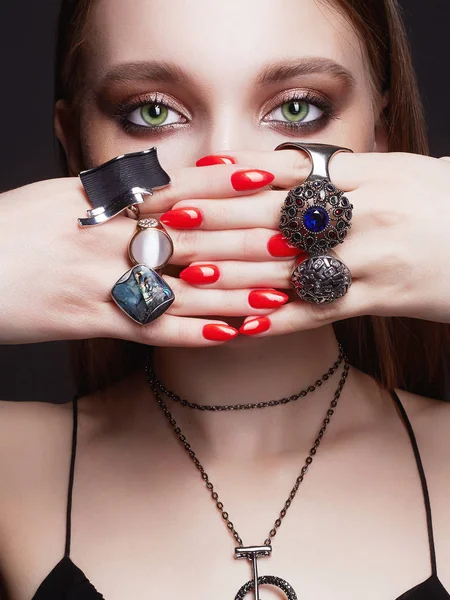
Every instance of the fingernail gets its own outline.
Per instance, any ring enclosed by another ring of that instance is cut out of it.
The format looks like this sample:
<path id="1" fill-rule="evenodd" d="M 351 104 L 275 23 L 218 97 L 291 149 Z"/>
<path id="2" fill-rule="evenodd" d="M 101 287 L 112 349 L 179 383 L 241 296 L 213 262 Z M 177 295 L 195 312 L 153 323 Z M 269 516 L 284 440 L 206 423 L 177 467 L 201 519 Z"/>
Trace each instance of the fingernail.
<path id="1" fill-rule="evenodd" d="M 268 289 L 264 290 L 254 290 L 249 293 L 248 300 L 250 306 L 254 308 L 274 308 L 280 306 L 284 304 L 288 301 L 289 297 L 285 294 L 276 290 L 272 289 Z"/>
<path id="2" fill-rule="evenodd" d="M 196 162 L 197 167 L 217 165 L 218 164 L 236 164 L 237 162 L 233 157 L 225 155 L 210 155 L 203 157 Z"/>
<path id="3" fill-rule="evenodd" d="M 232 174 L 231 181 L 233 188 L 238 191 L 242 191 L 258 189 L 266 186 L 274 180 L 274 175 L 269 172 L 261 170 L 245 170 L 243 171 L 238 171 Z"/>
<path id="4" fill-rule="evenodd" d="M 200 211 L 195 208 L 182 208 L 171 210 L 165 213 L 160 217 L 160 221 L 164 224 L 174 228 L 185 229 L 199 227 L 203 221 L 203 217 Z"/>
<path id="5" fill-rule="evenodd" d="M 239 330 L 239 333 L 247 335 L 254 335 L 265 332 L 270 328 L 271 322 L 268 317 L 259 317 L 259 318 L 248 321 L 241 326 Z"/>
<path id="6" fill-rule="evenodd" d="M 203 334 L 204 338 L 213 341 L 228 341 L 232 339 L 238 335 L 239 331 L 231 326 L 219 324 L 208 324 L 203 327 Z"/>
<path id="7" fill-rule="evenodd" d="M 191 284 L 207 284 L 216 282 L 220 277 L 220 272 L 217 266 L 210 264 L 206 264 L 204 265 L 195 265 L 185 268 L 179 273 L 179 277 L 183 280 Z"/>
<path id="8" fill-rule="evenodd" d="M 269 240 L 267 246 L 268 251 L 272 256 L 277 257 L 282 257 L 297 256 L 303 252 L 288 242 L 281 232 L 280 234 L 273 235 Z"/>

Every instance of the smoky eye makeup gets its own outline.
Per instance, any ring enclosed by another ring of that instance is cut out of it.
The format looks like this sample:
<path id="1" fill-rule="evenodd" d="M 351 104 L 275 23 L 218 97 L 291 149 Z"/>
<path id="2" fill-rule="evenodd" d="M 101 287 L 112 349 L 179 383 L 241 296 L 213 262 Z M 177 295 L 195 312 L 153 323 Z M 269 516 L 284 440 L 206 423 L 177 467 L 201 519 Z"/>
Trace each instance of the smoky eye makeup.
<path id="1" fill-rule="evenodd" d="M 300 134 L 314 133 L 326 127 L 330 120 L 337 118 L 335 106 L 331 100 L 322 94 L 310 89 L 290 89 L 278 94 L 264 105 L 259 115 L 260 126 L 284 132 L 290 132 Z M 159 135 L 182 128 L 191 127 L 193 119 L 193 115 L 172 96 L 161 92 L 153 92 L 145 94 L 140 94 L 116 103 L 112 108 L 112 117 L 126 133 L 144 136 Z"/>

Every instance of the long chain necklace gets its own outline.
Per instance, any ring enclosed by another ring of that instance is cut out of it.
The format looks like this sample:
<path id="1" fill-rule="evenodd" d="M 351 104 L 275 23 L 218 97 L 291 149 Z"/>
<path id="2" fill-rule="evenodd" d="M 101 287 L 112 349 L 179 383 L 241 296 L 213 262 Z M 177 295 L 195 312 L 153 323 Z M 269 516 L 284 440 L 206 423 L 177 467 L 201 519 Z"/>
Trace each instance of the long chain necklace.
<path id="1" fill-rule="evenodd" d="M 192 404 L 194 409 L 200 406 L 182 399 L 163 387 L 161 383 L 157 380 L 147 361 L 146 367 L 147 379 L 158 403 L 176 435 L 183 445 L 186 451 L 199 471 L 211 496 L 228 528 L 238 545 L 235 549 L 235 559 L 247 558 L 252 564 L 253 578 L 241 587 L 236 595 L 234 600 L 241 600 L 253 589 L 255 600 L 260 600 L 259 591 L 259 585 L 272 585 L 283 591 L 289 600 L 297 600 L 296 592 L 288 582 L 278 577 L 269 575 L 258 576 L 258 558 L 270 556 L 272 549 L 271 540 L 276 534 L 311 464 L 336 407 L 346 381 L 350 367 L 348 360 L 341 347 L 339 359 L 344 360 L 343 371 L 332 401 L 323 421 L 322 426 L 311 450 L 280 513 L 262 546 L 250 546 L 244 547 L 242 540 L 218 496 L 213 484 L 190 444 L 159 394 L 157 390 L 163 388 L 166 394 L 177 399 L 186 406 Z M 270 403 L 259 403 L 252 405 L 239 405 L 241 410 L 250 407 L 260 408 L 260 404 L 271 406 L 275 405 Z M 221 410 L 212 404 L 210 410 Z M 284 399 L 277 401 L 277 404 L 282 404 Z M 320 384 L 316 382 L 314 389 Z"/>

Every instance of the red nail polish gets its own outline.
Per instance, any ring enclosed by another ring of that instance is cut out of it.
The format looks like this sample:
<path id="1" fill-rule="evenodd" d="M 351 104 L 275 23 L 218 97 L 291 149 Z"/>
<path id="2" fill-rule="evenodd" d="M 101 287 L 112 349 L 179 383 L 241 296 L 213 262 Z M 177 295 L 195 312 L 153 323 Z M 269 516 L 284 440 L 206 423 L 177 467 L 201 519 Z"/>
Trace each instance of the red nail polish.
<path id="1" fill-rule="evenodd" d="M 227 325 L 217 324 L 208 324 L 203 327 L 203 334 L 204 338 L 213 341 L 228 341 L 234 338 L 239 334 L 238 330 L 232 327 Z"/>
<path id="2" fill-rule="evenodd" d="M 220 277 L 220 272 L 217 266 L 210 264 L 206 264 L 204 265 L 195 265 L 185 268 L 179 273 L 179 277 L 183 280 L 191 284 L 197 285 L 198 284 L 207 284 L 216 282 Z"/>
<path id="3" fill-rule="evenodd" d="M 225 155 L 210 155 L 203 157 L 196 162 L 196 167 L 208 166 L 222 164 L 236 164 L 237 162 L 233 157 Z"/>
<path id="4" fill-rule="evenodd" d="M 269 239 L 267 247 L 270 254 L 275 257 L 285 257 L 296 256 L 302 254 L 302 251 L 289 243 L 282 233 L 273 236 Z"/>
<path id="5" fill-rule="evenodd" d="M 172 210 L 165 213 L 160 217 L 160 221 L 164 224 L 174 228 L 185 229 L 199 227 L 203 221 L 202 213 L 197 208 L 181 208 Z"/>
<path id="6" fill-rule="evenodd" d="M 239 333 L 247 335 L 255 335 L 266 331 L 270 328 L 271 322 L 268 317 L 260 317 L 255 319 L 248 321 L 241 326 L 239 330 Z"/>
<path id="7" fill-rule="evenodd" d="M 263 309 L 268 308 L 274 308 L 280 306 L 284 304 L 288 301 L 289 297 L 285 294 L 276 290 L 272 289 L 267 289 L 265 290 L 254 290 L 249 293 L 248 301 L 250 306 L 254 308 L 259 308 Z"/>
<path id="8" fill-rule="evenodd" d="M 256 170 L 248 170 L 238 171 L 232 174 L 231 181 L 233 188 L 238 191 L 244 191 L 258 189 L 269 185 L 274 179 L 274 175 L 270 172 L 254 169 Z"/>

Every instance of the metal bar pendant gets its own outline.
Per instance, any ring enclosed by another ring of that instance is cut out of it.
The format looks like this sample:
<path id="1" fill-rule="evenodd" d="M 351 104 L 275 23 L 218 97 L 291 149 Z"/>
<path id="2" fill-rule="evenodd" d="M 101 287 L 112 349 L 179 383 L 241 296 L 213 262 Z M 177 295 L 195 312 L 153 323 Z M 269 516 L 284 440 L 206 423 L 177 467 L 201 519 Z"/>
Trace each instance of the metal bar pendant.
<path id="1" fill-rule="evenodd" d="M 254 600 L 261 600 L 259 593 L 259 589 L 260 585 L 272 585 L 282 590 L 285 594 L 288 600 L 297 600 L 297 596 L 292 586 L 283 579 L 273 576 L 258 576 L 258 566 L 257 562 L 258 558 L 271 556 L 272 548 L 269 544 L 263 546 L 241 547 L 235 548 L 235 556 L 237 559 L 246 558 L 252 562 L 253 579 L 242 586 L 236 595 L 234 600 L 242 600 L 252 589 L 254 592 Z"/>

